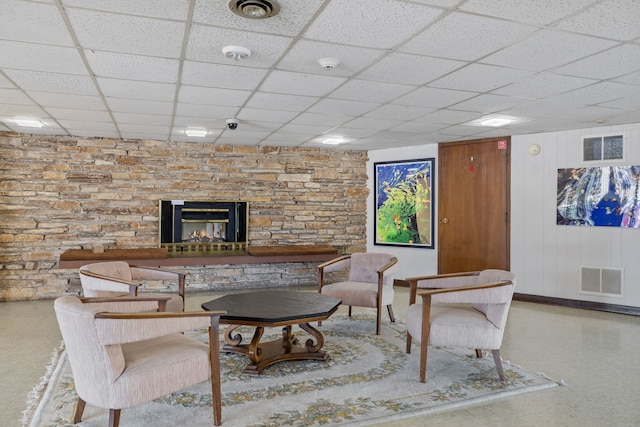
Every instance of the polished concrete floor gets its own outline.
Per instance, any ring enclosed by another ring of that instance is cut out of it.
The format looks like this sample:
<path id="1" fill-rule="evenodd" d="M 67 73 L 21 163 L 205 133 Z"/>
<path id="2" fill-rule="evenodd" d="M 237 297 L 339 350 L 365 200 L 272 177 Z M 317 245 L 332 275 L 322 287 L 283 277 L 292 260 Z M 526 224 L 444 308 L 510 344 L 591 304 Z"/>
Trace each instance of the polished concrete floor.
<path id="1" fill-rule="evenodd" d="M 502 350 L 502 357 L 531 371 L 544 373 L 555 380 L 564 380 L 565 386 L 520 395 L 462 409 L 454 410 L 420 418 L 413 418 L 385 424 L 396 427 L 436 426 L 440 427 L 468 425 L 478 426 L 640 426 L 640 317 L 520 302 L 513 302 Z M 0 302 L 1 401 L 4 409 L 0 414 L 0 426 L 19 426 L 27 395 L 39 381 L 60 337 L 53 310 L 53 301 Z M 219 295 L 214 293 L 193 293 L 187 295 L 187 310 L 199 310 L 201 303 Z M 407 306 L 408 296 L 406 288 L 398 288 L 393 306 L 397 316 L 402 320 Z"/>

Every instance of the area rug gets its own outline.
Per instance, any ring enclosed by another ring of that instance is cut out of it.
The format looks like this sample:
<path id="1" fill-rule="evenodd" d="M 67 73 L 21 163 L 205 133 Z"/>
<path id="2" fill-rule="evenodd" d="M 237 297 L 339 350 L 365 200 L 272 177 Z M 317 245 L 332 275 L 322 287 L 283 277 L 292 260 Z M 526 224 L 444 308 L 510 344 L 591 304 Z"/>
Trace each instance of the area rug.
<path id="1" fill-rule="evenodd" d="M 419 382 L 419 347 L 414 345 L 411 355 L 405 353 L 405 324 L 384 322 L 381 336 L 375 336 L 375 319 L 367 313 L 349 318 L 343 315 L 335 315 L 320 327 L 325 337 L 325 349 L 330 355 L 330 361 L 290 361 L 277 363 L 265 369 L 261 376 L 251 376 L 240 373 L 248 360 L 245 356 L 234 354 L 221 354 L 223 404 L 222 411 L 223 425 L 249 427 L 368 425 L 477 404 L 521 393 L 541 390 L 559 384 L 542 374 L 533 373 L 505 361 L 506 382 L 499 381 L 491 356 L 478 359 L 473 351 L 433 347 L 429 349 L 427 383 Z M 121 426 L 212 426 L 210 384 L 201 384 L 140 406 L 123 410 L 121 416 Z M 32 405 L 24 412 L 23 426 L 72 426 L 69 421 L 76 398 L 72 374 L 62 346 L 50 367 L 50 375 L 34 388 Z M 80 427 L 105 426 L 108 421 L 108 410 L 87 405 Z M 307 339 L 306 332 L 300 330 L 295 332 L 302 342 Z M 206 340 L 206 333 L 194 333 L 197 339 Z M 250 339 L 252 332 L 248 328 L 244 334 Z M 279 333 L 276 329 L 269 331 L 275 338 Z"/>

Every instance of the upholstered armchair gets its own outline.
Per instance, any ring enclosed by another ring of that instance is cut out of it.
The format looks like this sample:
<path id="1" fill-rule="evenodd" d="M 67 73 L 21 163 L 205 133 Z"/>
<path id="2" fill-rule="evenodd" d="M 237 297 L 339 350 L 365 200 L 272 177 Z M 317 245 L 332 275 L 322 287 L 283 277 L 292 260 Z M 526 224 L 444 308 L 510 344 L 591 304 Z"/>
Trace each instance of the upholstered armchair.
<path id="1" fill-rule="evenodd" d="M 177 271 L 145 266 L 133 266 L 124 261 L 108 261 L 83 265 L 79 270 L 80 279 L 85 297 L 99 297 L 129 295 L 136 296 L 141 285 L 140 281 L 155 280 L 166 280 L 177 281 L 178 289 L 178 294 L 144 293 L 148 296 L 170 296 L 165 307 L 161 307 L 161 311 L 184 311 L 185 274 Z"/>
<path id="2" fill-rule="evenodd" d="M 221 408 L 219 346 L 219 316 L 225 312 L 168 312 L 142 313 L 135 310 L 148 310 L 150 297 L 109 297 L 80 299 L 74 296 L 64 296 L 57 299 L 54 304 L 55 311 L 68 356 L 78 397 L 72 420 L 73 424 L 80 422 L 86 403 L 103 408 L 109 408 L 109 427 L 118 427 L 121 409 L 138 405 L 207 380 L 211 380 L 214 425 L 221 425 Z M 181 332 L 209 328 L 209 345 L 205 344 Z"/>
<path id="3" fill-rule="evenodd" d="M 482 349 L 491 350 L 499 377 L 504 381 L 504 375 L 500 355 L 500 350 L 508 314 L 516 282 L 516 276 L 508 271 L 490 269 L 479 272 L 471 272 L 419 277 L 406 279 L 410 287 L 410 304 L 406 314 L 407 336 L 406 352 L 410 354 L 412 338 L 417 340 L 421 344 L 420 353 L 420 380 L 425 383 L 427 365 L 428 345 L 475 349 L 477 357 L 482 357 Z"/>
<path id="4" fill-rule="evenodd" d="M 392 255 L 383 253 L 356 253 L 349 255 L 345 255 L 318 265 L 319 289 L 320 293 L 339 299 L 345 304 L 349 306 L 349 317 L 352 313 L 352 306 L 376 308 L 376 335 L 380 334 L 382 307 L 386 306 L 391 321 L 395 322 L 392 306 L 394 295 L 393 283 L 397 266 L 397 258 Z M 326 274 L 333 272 L 348 272 L 348 280 L 332 283 L 325 283 Z"/>

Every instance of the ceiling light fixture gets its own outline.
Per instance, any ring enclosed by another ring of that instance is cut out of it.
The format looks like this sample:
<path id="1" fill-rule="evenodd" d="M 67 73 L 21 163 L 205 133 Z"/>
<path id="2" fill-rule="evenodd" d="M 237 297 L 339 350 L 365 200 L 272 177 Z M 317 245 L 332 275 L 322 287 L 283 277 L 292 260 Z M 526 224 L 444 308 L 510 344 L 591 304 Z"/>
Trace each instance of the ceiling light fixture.
<path id="1" fill-rule="evenodd" d="M 250 19 L 265 19 L 277 15 L 280 10 L 280 6 L 276 0 L 231 0 L 229 3 L 230 10 L 242 17 Z"/>
<path id="2" fill-rule="evenodd" d="M 320 141 L 322 144 L 331 145 L 337 145 L 342 144 L 346 142 L 348 142 L 348 140 L 343 137 L 328 137 Z"/>
<path id="3" fill-rule="evenodd" d="M 45 126 L 45 125 L 42 121 L 35 119 L 19 118 L 15 118 L 11 120 L 17 125 L 23 127 L 40 128 Z"/>
<path id="4" fill-rule="evenodd" d="M 248 58 L 251 54 L 251 51 L 247 48 L 239 46 L 227 46 L 222 48 L 222 52 L 227 58 L 231 58 L 237 61 Z"/>
<path id="5" fill-rule="evenodd" d="M 494 117 L 480 122 L 480 125 L 484 126 L 497 127 L 504 126 L 511 123 L 512 121 L 511 119 L 505 118 Z"/>
<path id="6" fill-rule="evenodd" d="M 206 137 L 207 135 L 207 130 L 205 129 L 189 129 L 185 130 L 185 135 L 191 137 Z"/>

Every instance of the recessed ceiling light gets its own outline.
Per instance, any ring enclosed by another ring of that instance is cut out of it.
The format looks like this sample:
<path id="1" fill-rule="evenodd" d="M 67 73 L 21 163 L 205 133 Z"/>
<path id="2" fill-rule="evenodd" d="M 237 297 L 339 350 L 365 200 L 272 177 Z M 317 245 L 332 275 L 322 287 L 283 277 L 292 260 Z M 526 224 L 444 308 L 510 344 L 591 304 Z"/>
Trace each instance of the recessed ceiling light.
<path id="1" fill-rule="evenodd" d="M 185 132 L 186 136 L 193 137 L 206 137 L 207 135 L 207 130 L 203 129 L 186 129 Z"/>
<path id="2" fill-rule="evenodd" d="M 479 124 L 483 126 L 487 126 L 496 127 L 504 126 L 511 123 L 512 121 L 511 119 L 505 118 L 493 117 L 495 118 L 491 118 L 481 121 Z"/>
<path id="3" fill-rule="evenodd" d="M 319 141 L 323 144 L 330 145 L 337 145 L 342 144 L 351 141 L 343 137 L 330 136 L 332 137 L 327 137 Z"/>
<path id="4" fill-rule="evenodd" d="M 230 0 L 229 7 L 233 12 L 242 17 L 250 19 L 265 19 L 277 15 L 280 10 L 280 6 L 276 0 Z"/>
<path id="5" fill-rule="evenodd" d="M 15 118 L 14 117 L 13 122 L 19 126 L 24 127 L 40 128 L 45 126 L 45 125 L 42 121 L 35 119 L 27 119 Z"/>

